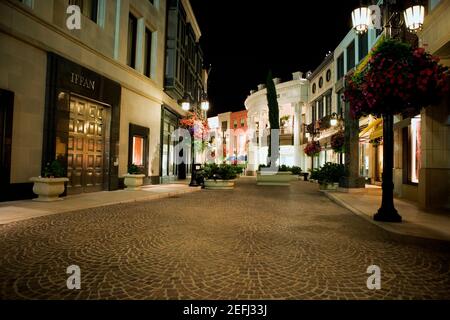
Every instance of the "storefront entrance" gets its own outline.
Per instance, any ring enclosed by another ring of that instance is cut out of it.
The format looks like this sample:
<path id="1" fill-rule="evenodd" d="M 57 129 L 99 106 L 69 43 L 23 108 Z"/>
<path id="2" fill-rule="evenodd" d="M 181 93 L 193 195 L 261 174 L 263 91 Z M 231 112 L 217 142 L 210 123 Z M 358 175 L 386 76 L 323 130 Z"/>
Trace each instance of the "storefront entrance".
<path id="1" fill-rule="evenodd" d="M 75 96 L 71 95 L 70 100 L 70 107 L 69 130 L 67 164 L 67 172 L 69 180 L 67 187 L 68 194 L 73 194 L 85 192 L 93 192 L 103 190 L 105 174 L 105 133 L 108 116 L 109 108 L 100 104 Z"/>
<path id="2" fill-rule="evenodd" d="M 66 185 L 65 194 L 74 194 L 107 190 L 117 190 L 119 186 L 118 168 L 121 88 L 119 84 L 75 63 L 61 57 L 53 53 L 48 53 L 48 68 L 46 92 L 45 125 L 43 144 L 42 165 L 51 162 L 56 159 L 66 168 L 69 181 Z"/>

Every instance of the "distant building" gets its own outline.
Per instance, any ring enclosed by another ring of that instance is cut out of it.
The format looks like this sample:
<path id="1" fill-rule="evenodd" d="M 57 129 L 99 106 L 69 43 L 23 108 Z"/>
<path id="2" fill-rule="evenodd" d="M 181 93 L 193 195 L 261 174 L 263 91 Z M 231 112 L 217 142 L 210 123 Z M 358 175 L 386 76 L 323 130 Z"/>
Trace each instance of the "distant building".
<path id="1" fill-rule="evenodd" d="M 309 81 L 303 77 L 302 72 L 295 72 L 291 81 L 281 82 L 280 79 L 274 79 L 278 96 L 278 100 L 280 111 L 280 154 L 279 165 L 298 166 L 305 168 L 306 160 L 301 147 L 305 139 L 305 133 L 303 124 L 306 124 L 306 115 L 308 107 L 308 99 Z M 251 91 L 245 102 L 245 106 L 248 112 L 248 133 L 250 137 L 247 172 L 252 175 L 258 170 L 258 166 L 262 164 L 267 164 L 268 147 L 267 138 L 267 134 L 269 129 L 269 124 L 267 100 L 267 91 L 264 85 L 258 85 L 258 91 Z"/>
<path id="2" fill-rule="evenodd" d="M 215 117 L 208 118 L 208 122 L 210 127 L 210 131 L 212 144 L 210 146 L 211 157 L 215 158 L 215 163 L 245 164 L 248 157 L 248 146 L 249 139 L 247 131 L 247 110 L 242 110 L 244 111 L 222 113 Z"/>

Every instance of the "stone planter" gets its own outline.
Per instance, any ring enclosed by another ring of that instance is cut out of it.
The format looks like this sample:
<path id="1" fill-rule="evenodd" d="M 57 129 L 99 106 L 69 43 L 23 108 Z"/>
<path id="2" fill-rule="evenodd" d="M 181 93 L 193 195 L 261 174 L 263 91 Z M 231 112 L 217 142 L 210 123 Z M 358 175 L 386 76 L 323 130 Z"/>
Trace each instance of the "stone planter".
<path id="1" fill-rule="evenodd" d="M 36 201 L 45 202 L 51 202 L 53 201 L 64 200 L 58 196 L 65 192 L 65 182 L 68 182 L 70 180 L 67 178 L 51 178 L 35 177 L 31 177 L 30 181 L 34 182 L 33 188 L 33 192 L 39 197 L 32 200 Z"/>
<path id="2" fill-rule="evenodd" d="M 124 190 L 133 191 L 141 190 L 141 186 L 143 185 L 143 180 L 145 177 L 145 175 L 143 174 L 126 174 L 124 177 L 124 183 L 126 187 L 127 188 Z"/>
<path id="3" fill-rule="evenodd" d="M 217 190 L 229 190 L 234 189 L 235 184 L 235 180 L 220 180 L 207 179 L 204 183 L 206 189 Z"/>
<path id="4" fill-rule="evenodd" d="M 319 189 L 322 190 L 337 190 L 337 189 L 339 185 L 339 183 L 319 183 Z"/>
<path id="5" fill-rule="evenodd" d="M 296 178 L 295 177 L 293 178 L 292 172 L 280 172 L 274 173 L 257 171 L 257 185 L 266 186 L 289 186 L 291 181 Z"/>

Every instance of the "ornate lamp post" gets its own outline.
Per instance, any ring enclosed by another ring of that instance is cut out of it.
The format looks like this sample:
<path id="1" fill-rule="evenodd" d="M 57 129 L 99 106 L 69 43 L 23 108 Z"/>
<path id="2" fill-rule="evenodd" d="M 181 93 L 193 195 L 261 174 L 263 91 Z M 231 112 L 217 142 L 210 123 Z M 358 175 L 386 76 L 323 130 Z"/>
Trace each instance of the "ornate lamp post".
<path id="1" fill-rule="evenodd" d="M 388 222 L 401 222 L 402 218 L 398 213 L 394 206 L 393 195 L 394 184 L 393 183 L 393 167 L 394 149 L 393 126 L 393 114 L 388 112 L 383 115 L 383 161 L 382 204 L 378 211 L 374 216 L 374 220 Z M 403 11 L 404 21 L 402 18 L 402 10 L 399 4 L 400 1 L 392 0 L 387 0 L 381 9 L 384 27 L 384 31 L 386 38 L 406 41 L 406 35 L 402 30 L 404 25 L 409 32 L 416 32 L 421 29 L 424 19 L 424 7 L 421 5 L 415 5 Z M 362 7 L 353 11 L 352 15 L 353 25 L 354 29 L 359 33 L 365 33 L 371 24 L 372 15 L 368 7 Z"/>

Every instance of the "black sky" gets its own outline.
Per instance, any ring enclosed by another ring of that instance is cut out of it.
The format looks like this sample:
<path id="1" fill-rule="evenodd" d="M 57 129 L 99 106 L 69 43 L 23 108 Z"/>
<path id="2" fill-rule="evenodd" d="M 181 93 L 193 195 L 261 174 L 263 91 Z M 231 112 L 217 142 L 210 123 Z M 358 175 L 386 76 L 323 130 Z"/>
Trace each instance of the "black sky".
<path id="1" fill-rule="evenodd" d="M 358 5 L 359 0 L 334 0 L 328 1 L 312 0 L 273 0 L 269 1 L 255 0 L 190 0 L 202 32 L 201 44 L 205 57 L 205 63 L 212 66 L 208 92 L 212 108 L 207 115 L 211 116 L 222 112 L 244 110 L 244 102 L 251 89 L 255 89 L 259 83 L 264 83 L 269 69 L 271 69 L 275 77 L 280 77 L 285 81 L 290 79 L 292 72 L 314 70 L 324 58 L 327 52 L 334 49 L 351 28 L 351 10 Z"/>

